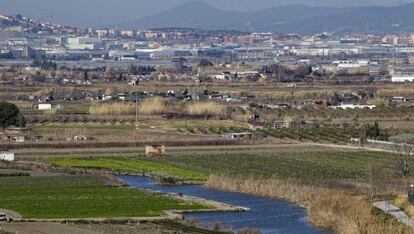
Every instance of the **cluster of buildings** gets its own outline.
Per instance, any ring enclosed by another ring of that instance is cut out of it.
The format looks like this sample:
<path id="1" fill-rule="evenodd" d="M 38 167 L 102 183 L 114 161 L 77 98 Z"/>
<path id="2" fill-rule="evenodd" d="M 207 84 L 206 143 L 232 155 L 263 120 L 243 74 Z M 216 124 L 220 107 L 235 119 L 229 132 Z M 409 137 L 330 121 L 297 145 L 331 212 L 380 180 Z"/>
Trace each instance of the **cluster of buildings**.
<path id="1" fill-rule="evenodd" d="M 215 61 L 215 64 L 225 64 L 231 66 L 239 66 L 243 64 L 262 66 L 273 64 L 293 65 L 298 64 L 310 64 L 314 71 L 325 71 L 344 74 L 365 74 L 379 81 L 406 82 L 414 82 L 414 35 L 363 35 L 339 36 L 326 33 L 305 36 L 296 34 L 230 32 L 226 31 L 213 32 L 191 29 L 126 30 L 116 29 L 82 29 L 54 24 L 50 22 L 35 20 L 19 16 L 1 16 L 0 21 L 0 65 L 16 67 L 23 66 L 32 66 L 31 60 L 40 58 L 49 60 L 54 62 L 58 68 L 78 68 L 89 69 L 104 68 L 108 66 L 121 67 L 126 67 L 132 64 L 143 64 L 156 67 L 172 67 L 176 66 L 175 60 L 184 58 L 188 66 L 196 66 L 199 60 L 206 58 Z M 227 79 L 235 75 L 227 73 L 209 74 L 215 79 Z M 259 71 L 249 71 L 250 75 Z"/>

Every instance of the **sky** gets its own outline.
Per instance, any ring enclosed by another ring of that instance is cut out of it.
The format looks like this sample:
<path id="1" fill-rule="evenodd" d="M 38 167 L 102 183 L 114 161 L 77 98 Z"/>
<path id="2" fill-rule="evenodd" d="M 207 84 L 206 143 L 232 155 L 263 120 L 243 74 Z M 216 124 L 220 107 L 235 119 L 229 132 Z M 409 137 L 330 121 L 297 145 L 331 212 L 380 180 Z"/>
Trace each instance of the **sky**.
<path id="1" fill-rule="evenodd" d="M 57 23 L 85 27 L 112 25 L 119 23 L 135 21 L 141 18 L 155 14 L 193 0 L 0 0 L 0 14 L 10 15 L 19 14 L 34 18 L 51 20 Z M 281 5 L 302 4 L 313 6 L 332 6 L 336 7 L 349 6 L 384 5 L 397 5 L 414 1 L 414 0 L 198 0 L 206 2 L 218 8 L 226 10 L 247 11 L 253 11 Z"/>

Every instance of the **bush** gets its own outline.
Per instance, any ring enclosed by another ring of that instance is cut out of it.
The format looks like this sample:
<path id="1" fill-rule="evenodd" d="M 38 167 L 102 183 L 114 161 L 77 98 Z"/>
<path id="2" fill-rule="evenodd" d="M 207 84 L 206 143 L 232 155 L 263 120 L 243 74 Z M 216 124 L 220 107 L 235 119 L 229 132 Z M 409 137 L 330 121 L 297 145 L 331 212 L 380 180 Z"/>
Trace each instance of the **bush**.
<path id="1" fill-rule="evenodd" d="M 25 126 L 25 120 L 18 107 L 15 105 L 11 103 L 5 102 L 0 102 L 0 127 L 5 128 L 10 126 L 23 127 Z"/>

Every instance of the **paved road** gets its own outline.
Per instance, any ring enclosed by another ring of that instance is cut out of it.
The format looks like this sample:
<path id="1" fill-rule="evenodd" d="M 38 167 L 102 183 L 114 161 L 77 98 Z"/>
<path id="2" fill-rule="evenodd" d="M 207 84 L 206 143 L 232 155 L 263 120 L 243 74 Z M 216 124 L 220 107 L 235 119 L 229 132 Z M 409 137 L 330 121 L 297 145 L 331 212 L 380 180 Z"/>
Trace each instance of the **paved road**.
<path id="1" fill-rule="evenodd" d="M 414 228 L 414 220 L 413 220 L 409 217 L 399 208 L 393 205 L 392 206 L 392 201 L 381 201 L 379 202 L 374 202 L 373 205 L 378 208 L 391 215 L 401 222 L 402 223 L 406 224 L 406 225 Z"/>

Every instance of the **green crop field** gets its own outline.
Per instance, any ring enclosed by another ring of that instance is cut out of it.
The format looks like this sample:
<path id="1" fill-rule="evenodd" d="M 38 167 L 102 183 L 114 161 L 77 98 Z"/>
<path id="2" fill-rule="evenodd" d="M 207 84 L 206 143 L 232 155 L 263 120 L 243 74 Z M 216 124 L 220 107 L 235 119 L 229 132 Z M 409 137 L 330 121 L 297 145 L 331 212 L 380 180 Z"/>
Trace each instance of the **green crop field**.
<path id="1" fill-rule="evenodd" d="M 60 165 L 78 167 L 101 168 L 116 170 L 133 171 L 137 169 L 142 169 L 165 174 L 172 175 L 185 179 L 196 179 L 203 180 L 207 179 L 209 174 L 222 174 L 241 177 L 255 177 L 268 178 L 272 177 L 301 179 L 305 180 L 322 179 L 352 179 L 363 180 L 367 179 L 370 166 L 382 167 L 385 175 L 389 177 L 394 177 L 394 163 L 391 153 L 386 153 L 366 151 L 355 151 L 351 152 L 341 151 L 337 152 L 305 152 L 250 154 L 231 153 L 212 155 L 190 155 L 174 156 L 159 158 L 152 158 L 140 157 L 138 161 L 136 158 L 87 158 L 79 159 L 75 158 L 47 159 L 49 161 Z"/>
<path id="2" fill-rule="evenodd" d="M 29 177 L 24 179 L 18 178 L 11 179 L 19 186 L 4 187 L 10 184 L 11 180 L 7 178 L 0 178 L 0 208 L 13 210 L 19 213 L 26 219 L 75 218 L 103 218 L 126 217 L 150 217 L 162 215 L 165 210 L 189 210 L 207 208 L 206 206 L 190 202 L 186 202 L 172 198 L 166 195 L 134 189 L 105 187 L 98 181 L 81 177 L 78 181 L 72 178 L 62 177 L 47 177 L 33 178 Z M 38 189 L 36 185 L 40 186 Z"/>
<path id="3" fill-rule="evenodd" d="M 145 172 L 158 173 L 163 174 L 167 176 L 171 176 L 185 179 L 190 180 L 208 180 L 208 175 L 204 173 L 195 171 L 190 169 L 185 169 L 178 167 L 176 167 L 162 163 L 152 162 L 134 159 L 135 158 L 92 158 L 86 159 L 64 158 L 58 158 L 56 159 L 47 159 L 48 162 L 59 165 L 63 166 L 67 166 L 83 168 L 89 168 L 106 169 L 115 171 L 128 172 Z"/>
<path id="4" fill-rule="evenodd" d="M 24 189 L 28 189 L 35 188 L 39 189 L 44 188 L 57 188 L 80 187 L 101 187 L 105 185 L 105 184 L 102 178 L 94 176 L 53 176 L 49 177 L 0 177 L 0 188 L 17 189 L 21 188 Z"/>
<path id="5" fill-rule="evenodd" d="M 153 158 L 141 159 L 149 161 L 181 168 L 194 170 L 209 174 L 224 174 L 234 176 L 244 177 L 249 176 L 267 178 L 273 177 L 303 179 L 307 180 L 320 179 L 366 179 L 369 166 L 384 167 L 384 173 L 388 176 L 393 176 L 393 170 L 394 162 L 391 158 L 391 154 L 375 152 L 360 151 L 358 152 L 309 152 L 301 153 L 297 152 L 287 153 L 258 155 L 252 154 L 235 154 L 217 155 L 195 156 L 182 156 L 159 158 Z"/>

